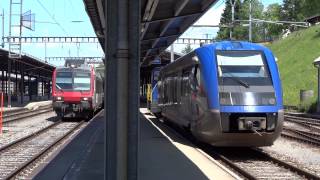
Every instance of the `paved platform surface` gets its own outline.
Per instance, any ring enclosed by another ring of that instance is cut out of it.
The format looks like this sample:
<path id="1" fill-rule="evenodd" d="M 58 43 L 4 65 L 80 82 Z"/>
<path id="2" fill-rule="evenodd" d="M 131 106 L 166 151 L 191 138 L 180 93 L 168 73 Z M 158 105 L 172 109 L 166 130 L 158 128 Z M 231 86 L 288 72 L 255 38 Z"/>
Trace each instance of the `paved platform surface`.
<path id="1" fill-rule="evenodd" d="M 166 135 L 163 129 L 158 127 L 153 123 L 154 117 L 144 109 L 141 109 L 139 160 L 139 180 L 176 180 L 180 179 L 187 180 L 226 179 L 236 179 L 237 175 L 230 175 L 225 168 L 212 162 L 211 158 L 205 156 L 198 151 L 191 145 L 179 138 L 170 138 L 174 134 Z M 102 114 L 94 119 L 90 125 L 88 126 L 68 145 L 38 174 L 33 179 L 44 179 L 48 180 L 55 179 L 75 179 L 79 180 L 90 179 L 104 179 L 104 119 Z"/>

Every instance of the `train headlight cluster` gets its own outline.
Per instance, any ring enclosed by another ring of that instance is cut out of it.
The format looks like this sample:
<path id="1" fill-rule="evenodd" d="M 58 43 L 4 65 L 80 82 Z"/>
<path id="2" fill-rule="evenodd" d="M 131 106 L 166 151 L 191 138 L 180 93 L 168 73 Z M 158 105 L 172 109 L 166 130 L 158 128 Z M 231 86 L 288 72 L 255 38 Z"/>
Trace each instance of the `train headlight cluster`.
<path id="1" fill-rule="evenodd" d="M 83 97 L 82 100 L 84 101 L 88 101 L 91 100 L 87 97 Z"/>
<path id="2" fill-rule="evenodd" d="M 59 96 L 55 98 L 57 99 L 55 100 L 59 101 L 63 100 L 63 98 Z"/>
<path id="3" fill-rule="evenodd" d="M 269 104 L 274 105 L 275 103 L 275 98 L 270 98 L 269 100 Z"/>

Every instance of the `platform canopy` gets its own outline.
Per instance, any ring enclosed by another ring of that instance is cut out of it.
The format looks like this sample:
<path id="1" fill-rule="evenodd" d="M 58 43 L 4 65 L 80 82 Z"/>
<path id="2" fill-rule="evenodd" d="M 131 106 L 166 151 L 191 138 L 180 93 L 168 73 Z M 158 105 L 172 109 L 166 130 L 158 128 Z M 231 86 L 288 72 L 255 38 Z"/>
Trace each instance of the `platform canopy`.
<path id="1" fill-rule="evenodd" d="M 44 62 L 37 58 L 30 55 L 24 54 L 23 54 L 20 59 L 10 59 L 12 66 L 12 71 L 17 71 L 17 64 L 21 64 L 24 68 L 24 72 L 31 76 L 39 77 L 37 76 L 39 76 L 44 78 L 51 79 L 52 74 L 55 67 L 55 66 Z M 4 70 L 6 71 L 8 67 L 8 59 L 9 61 L 8 55 L 8 51 L 4 49 L 0 49 L 0 70 Z M 18 71 L 20 71 L 20 65 Z"/>
<path id="2" fill-rule="evenodd" d="M 176 40 L 182 33 L 205 13 L 212 5 L 219 0 L 141 0 L 141 20 L 140 43 L 140 60 L 142 65 L 147 65 L 153 59 L 158 56 Z M 103 49 L 105 44 L 104 37 L 106 28 L 105 13 L 105 0 L 83 0 L 88 14 L 96 34 Z"/>

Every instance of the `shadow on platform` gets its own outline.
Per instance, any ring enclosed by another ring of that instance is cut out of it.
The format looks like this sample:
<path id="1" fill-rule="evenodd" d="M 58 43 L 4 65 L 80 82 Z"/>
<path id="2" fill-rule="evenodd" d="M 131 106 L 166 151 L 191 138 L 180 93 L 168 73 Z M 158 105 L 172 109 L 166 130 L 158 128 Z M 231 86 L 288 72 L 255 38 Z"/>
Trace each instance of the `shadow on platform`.
<path id="1" fill-rule="evenodd" d="M 72 179 L 76 180 L 97 179 L 104 179 L 104 133 L 105 121 L 104 121 L 103 112 L 98 116 L 70 143 L 33 179 L 44 179 L 48 180 L 55 179 Z M 178 149 L 148 121 L 142 113 L 140 113 L 140 136 L 139 159 L 139 180 L 176 180 L 180 179 L 187 180 L 205 180 L 209 178 L 186 156 Z"/>

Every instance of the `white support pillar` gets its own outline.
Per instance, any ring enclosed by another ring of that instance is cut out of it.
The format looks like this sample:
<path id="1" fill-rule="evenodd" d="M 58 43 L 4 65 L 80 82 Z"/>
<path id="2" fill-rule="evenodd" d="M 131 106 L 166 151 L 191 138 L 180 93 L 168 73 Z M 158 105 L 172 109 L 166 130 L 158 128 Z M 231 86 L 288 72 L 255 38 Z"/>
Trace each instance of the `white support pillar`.
<path id="1" fill-rule="evenodd" d="M 170 61 L 171 62 L 175 61 L 174 60 L 174 45 L 173 43 L 170 47 L 170 58 L 171 56 Z"/>

